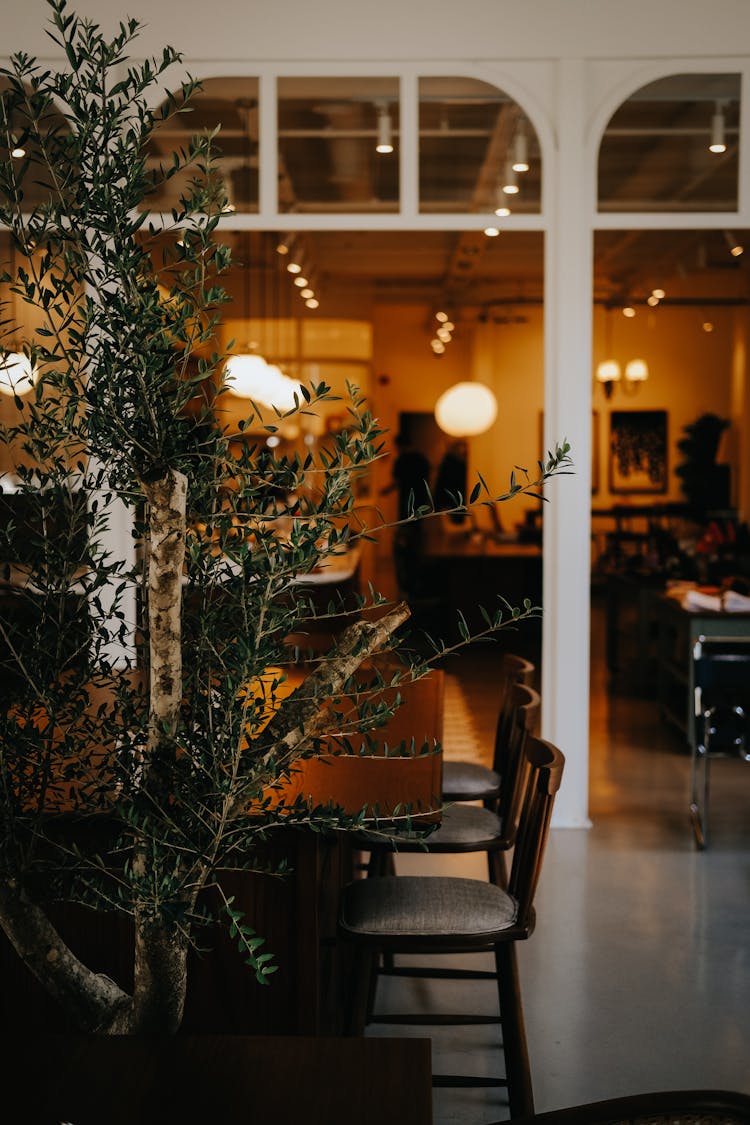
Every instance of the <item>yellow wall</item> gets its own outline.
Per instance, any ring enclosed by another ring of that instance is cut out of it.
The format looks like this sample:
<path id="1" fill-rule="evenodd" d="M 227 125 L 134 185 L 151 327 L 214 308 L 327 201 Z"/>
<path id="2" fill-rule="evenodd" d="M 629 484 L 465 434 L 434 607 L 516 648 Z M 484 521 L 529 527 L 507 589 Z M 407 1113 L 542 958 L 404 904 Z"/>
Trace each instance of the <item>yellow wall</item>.
<path id="1" fill-rule="evenodd" d="M 375 413 L 388 429 L 391 440 L 398 429 L 398 411 L 432 412 L 440 395 L 457 381 L 478 380 L 492 387 L 499 401 L 498 419 L 486 434 L 469 440 L 469 481 L 480 471 L 493 491 L 501 492 L 507 485 L 509 473 L 514 464 L 527 465 L 531 472 L 539 455 L 539 413 L 542 405 L 543 371 L 541 308 L 529 311 L 530 324 L 502 326 L 458 323 L 456 331 L 444 354 L 436 358 L 430 347 L 432 328 L 429 308 L 419 305 L 377 306 L 374 316 L 374 365 L 373 398 Z M 506 527 L 522 518 L 523 504 L 500 514 Z M 379 467 L 379 484 L 385 485 L 391 476 L 388 460 Z M 391 496 L 382 502 L 387 513 L 395 516 L 395 500 Z"/>
<path id="2" fill-rule="evenodd" d="M 607 313 L 598 305 L 594 314 L 594 366 L 604 358 L 616 358 L 623 369 L 628 360 L 638 357 L 647 360 L 650 378 L 633 394 L 626 393 L 621 385 L 616 385 L 608 401 L 601 385 L 594 386 L 593 408 L 599 415 L 599 439 L 598 446 L 601 488 L 592 500 L 596 507 L 606 507 L 614 503 L 645 504 L 651 499 L 662 501 L 683 499 L 675 469 L 683 456 L 676 446 L 684 435 L 683 428 L 705 412 L 727 418 L 731 417 L 731 377 L 733 360 L 735 311 L 729 307 L 704 310 L 693 307 L 670 307 L 665 305 L 647 313 L 639 309 L 635 318 L 627 319 L 617 309 Z M 668 411 L 669 485 L 667 493 L 655 496 L 612 494 L 609 490 L 608 455 L 609 414 L 613 410 L 664 410 Z M 708 334 L 701 327 L 707 318 L 714 324 L 714 330 Z M 611 318 L 608 332 L 605 323 L 607 314 Z M 605 355 L 608 335 L 609 353 Z"/>

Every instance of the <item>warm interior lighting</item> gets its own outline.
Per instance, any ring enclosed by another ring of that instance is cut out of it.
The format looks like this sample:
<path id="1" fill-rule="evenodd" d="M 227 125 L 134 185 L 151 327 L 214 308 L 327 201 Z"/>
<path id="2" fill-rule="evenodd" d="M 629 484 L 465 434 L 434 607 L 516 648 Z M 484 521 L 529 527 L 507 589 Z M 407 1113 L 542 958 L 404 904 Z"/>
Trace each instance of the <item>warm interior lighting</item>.
<path id="1" fill-rule="evenodd" d="M 448 319 L 448 314 L 443 311 L 437 311 L 435 314 L 435 318 L 440 322 L 445 323 Z"/>
<path id="2" fill-rule="evenodd" d="M 378 106 L 377 127 L 377 137 L 376 152 L 383 154 L 388 154 L 393 152 L 391 117 L 387 105 L 382 104 Z"/>
<path id="3" fill-rule="evenodd" d="M 444 343 L 449 342 L 452 338 L 451 331 L 444 326 L 437 330 L 436 335 L 438 339 Z"/>
<path id="4" fill-rule="evenodd" d="M 300 288 L 304 288 L 308 286 L 308 279 L 300 274 L 294 278 L 294 285 Z"/>
<path id="5" fill-rule="evenodd" d="M 484 234 L 488 237 L 496 237 L 500 234 L 500 230 L 495 227 L 488 227 L 484 229 Z"/>
<path id="6" fill-rule="evenodd" d="M 511 214 L 511 210 L 506 206 L 497 206 L 494 212 L 496 216 L 501 217 L 507 217 Z"/>
<path id="7" fill-rule="evenodd" d="M 319 307 L 319 301 L 314 297 L 306 299 L 305 303 L 308 308 L 314 309 Z"/>
<path id="8" fill-rule="evenodd" d="M 702 323 L 702 330 L 707 333 L 711 333 L 714 329 L 714 324 L 710 321 L 707 320 Z"/>
<path id="9" fill-rule="evenodd" d="M 664 288 L 654 288 L 652 291 L 652 296 L 658 300 L 662 300 L 666 295 Z"/>
<path id="10" fill-rule="evenodd" d="M 510 162 L 507 161 L 504 181 L 502 185 L 502 191 L 507 195 L 517 194 L 519 191 L 516 174 Z"/>
<path id="11" fill-rule="evenodd" d="M 744 251 L 744 247 L 735 237 L 731 231 L 724 231 L 724 235 L 730 254 L 734 257 L 740 257 Z"/>
<path id="12" fill-rule="evenodd" d="M 304 300 L 314 297 L 314 290 L 308 287 L 301 290 L 300 295 Z"/>
<path id="13" fill-rule="evenodd" d="M 439 339 L 436 338 L 431 341 L 431 346 L 436 355 L 443 354 L 445 351 L 445 344 Z"/>
<path id="14" fill-rule="evenodd" d="M 615 359 L 608 359 L 599 363 L 596 370 L 596 377 L 597 381 L 604 384 L 608 384 L 617 381 L 621 378 L 621 370 L 620 365 Z"/>
<path id="15" fill-rule="evenodd" d="M 18 352 L 10 352 L 0 356 L 0 392 L 10 396 L 22 397 L 32 389 L 38 380 L 38 370 L 26 355 Z"/>
<path id="16" fill-rule="evenodd" d="M 300 396 L 300 385 L 285 375 L 277 366 L 268 364 L 259 354 L 244 354 L 230 357 L 225 368 L 225 385 L 236 396 L 253 400 L 259 404 L 283 410 L 293 409 L 295 403 L 295 395 Z"/>
<path id="17" fill-rule="evenodd" d="M 632 318 L 636 316 L 636 311 L 634 307 L 628 305 L 623 307 L 622 312 L 623 316 L 627 318 Z"/>
<path id="18" fill-rule="evenodd" d="M 297 274 L 301 273 L 302 267 L 298 262 L 294 261 L 290 261 L 286 267 L 287 271 L 293 274 Z"/>
<path id="19" fill-rule="evenodd" d="M 717 102 L 715 112 L 712 118 L 711 129 L 711 137 L 709 146 L 709 150 L 713 153 L 723 153 L 726 151 L 725 130 L 725 120 L 722 104 Z"/>
<path id="20" fill-rule="evenodd" d="M 523 173 L 529 170 L 527 147 L 527 139 L 524 125 L 521 123 L 516 134 L 514 142 L 514 149 L 512 169 L 518 173 Z"/>
<path id="21" fill-rule="evenodd" d="M 440 396 L 435 407 L 435 417 L 438 425 L 443 432 L 455 437 L 468 437 L 483 433 L 490 428 L 497 416 L 497 401 L 491 389 L 482 383 L 474 382 L 459 382 L 450 388 Z"/>
<path id="22" fill-rule="evenodd" d="M 647 304 L 651 307 L 656 307 L 659 303 L 659 299 L 656 295 L 652 293 L 647 299 Z"/>
<path id="23" fill-rule="evenodd" d="M 16 159 L 20 159 L 26 156 L 26 151 L 23 147 L 19 145 L 14 147 L 11 151 L 11 157 Z"/>
<path id="24" fill-rule="evenodd" d="M 649 375 L 647 363 L 642 359 L 636 358 L 629 361 L 625 368 L 625 379 L 630 382 L 642 382 L 647 380 Z"/>

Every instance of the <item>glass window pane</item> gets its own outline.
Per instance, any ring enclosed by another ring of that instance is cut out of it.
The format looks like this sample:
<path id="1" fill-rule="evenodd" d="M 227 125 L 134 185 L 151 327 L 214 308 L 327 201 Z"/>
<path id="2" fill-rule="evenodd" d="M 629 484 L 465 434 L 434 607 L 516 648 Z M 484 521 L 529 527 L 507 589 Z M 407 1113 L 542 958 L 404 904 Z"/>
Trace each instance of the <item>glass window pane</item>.
<path id="1" fill-rule="evenodd" d="M 540 209 L 541 163 L 537 136 L 521 107 L 508 95 L 496 87 L 474 79 L 430 77 L 419 79 L 419 134 L 420 211 L 425 212 L 491 213 L 538 213 Z"/>
<path id="2" fill-rule="evenodd" d="M 399 204 L 399 163 L 398 159 L 399 87 L 397 78 L 280 78 L 278 84 L 279 210 L 316 213 L 397 212 Z"/>
<path id="3" fill-rule="evenodd" d="M 200 89 L 190 101 L 190 112 L 176 114 L 156 130 L 148 159 L 155 166 L 162 162 L 169 163 L 172 152 L 186 146 L 193 136 L 219 128 L 215 143 L 218 169 L 222 175 L 231 210 L 241 213 L 258 212 L 258 80 L 254 78 L 239 78 L 205 78 Z M 150 210 L 165 211 L 178 206 L 180 197 L 188 190 L 189 182 L 195 175 L 195 169 L 189 169 L 160 184 L 150 199 Z"/>
<path id="4" fill-rule="evenodd" d="M 599 158 L 598 191 L 599 211 L 714 211 L 737 209 L 740 96 L 740 76 L 736 74 L 680 74 L 661 79 L 642 87 L 620 106 L 608 123 L 601 142 Z"/>

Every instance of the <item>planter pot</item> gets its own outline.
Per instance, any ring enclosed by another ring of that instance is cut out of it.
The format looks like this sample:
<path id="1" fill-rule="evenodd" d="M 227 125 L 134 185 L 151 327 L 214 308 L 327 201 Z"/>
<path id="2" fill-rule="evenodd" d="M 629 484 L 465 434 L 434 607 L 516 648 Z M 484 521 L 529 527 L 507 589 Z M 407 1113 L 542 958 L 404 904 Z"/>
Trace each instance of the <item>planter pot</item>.
<path id="1" fill-rule="evenodd" d="M 5 1072 L 4 1095 L 7 1103 L 21 1104 L 24 1125 L 102 1125 L 225 1125 L 300 1125 L 383 1125 L 431 1125 L 431 1060 L 429 1039 L 202 1036 L 154 1037 L 25 1036 L 5 1039 L 1 1046 Z"/>

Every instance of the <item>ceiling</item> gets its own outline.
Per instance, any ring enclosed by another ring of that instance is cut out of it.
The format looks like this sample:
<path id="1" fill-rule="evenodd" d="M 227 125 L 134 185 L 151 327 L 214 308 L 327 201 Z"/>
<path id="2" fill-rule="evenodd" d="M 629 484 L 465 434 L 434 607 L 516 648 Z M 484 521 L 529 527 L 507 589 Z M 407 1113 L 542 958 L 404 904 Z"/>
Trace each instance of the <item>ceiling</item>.
<path id="1" fill-rule="evenodd" d="M 496 308 L 542 302 L 544 249 L 541 233 L 504 230 L 497 238 L 480 232 L 372 232 L 355 230 L 299 233 L 293 245 L 320 298 L 319 314 L 333 315 L 380 301 L 446 304 L 465 319 L 496 315 Z M 612 115 L 601 140 L 598 169 L 599 211 L 729 212 L 737 207 L 740 78 L 738 74 L 682 74 L 645 85 Z M 399 199 L 399 106 L 397 78 L 279 78 L 278 82 L 279 180 L 278 207 L 281 213 L 331 215 L 396 213 Z M 491 214 L 499 204 L 526 215 L 540 211 L 542 167 L 538 139 L 520 107 L 503 91 L 472 78 L 421 78 L 419 85 L 419 211 L 424 214 Z M 746 231 L 600 231 L 594 243 L 595 300 L 608 304 L 644 302 L 655 285 L 668 289 L 668 300 L 701 304 L 746 302 L 749 291 L 744 257 L 732 257 L 729 244 L 750 237 Z M 219 125 L 220 162 L 234 211 L 258 211 L 258 84 L 254 78 L 207 80 L 191 115 L 171 123 L 161 142 L 165 155 L 192 130 Z M 281 262 L 254 235 L 229 235 L 238 262 L 277 271 Z M 508 157 L 515 155 L 519 131 L 528 154 L 529 171 L 515 175 L 521 191 L 509 196 L 501 190 L 508 177 Z M 381 115 L 388 112 L 394 153 L 375 153 Z M 708 149 L 716 114 L 720 112 L 726 151 L 712 154 Z"/>
<path id="2" fill-rule="evenodd" d="M 450 305 L 455 320 L 509 315 L 501 310 L 543 301 L 544 239 L 539 232 L 504 230 L 495 238 L 481 232 L 351 231 L 298 233 L 290 249 L 299 254 L 320 302 L 318 315 L 369 314 L 373 303 L 384 301 Z M 599 211 L 732 211 L 737 205 L 740 76 L 736 74 L 683 74 L 645 85 L 612 115 L 599 146 Z M 289 215 L 395 214 L 399 204 L 399 100 L 397 78 L 285 77 L 278 80 L 279 211 Z M 540 211 L 542 168 L 538 138 L 518 104 L 500 89 L 472 78 L 434 77 L 419 80 L 419 212 L 492 216 L 499 203 L 527 216 Z M 747 302 L 749 291 L 746 262 L 750 262 L 750 231 L 603 231 L 596 235 L 594 253 L 595 300 L 610 305 L 644 302 L 656 284 L 668 290 L 666 300 L 702 304 Z M 207 78 L 190 111 L 175 115 L 158 131 L 148 159 L 156 166 L 198 131 L 220 127 L 218 163 L 234 210 L 240 214 L 258 212 L 259 88 L 257 78 Z M 277 234 L 225 232 L 238 265 L 227 286 L 240 302 L 261 286 L 267 294 L 273 277 L 277 293 L 287 260 L 276 254 Z M 150 206 L 164 211 L 177 204 L 188 177 L 174 176 L 153 196 Z M 527 151 L 529 170 L 515 175 L 520 192 L 505 195 L 509 157 L 516 156 L 519 134 Z M 726 151 L 717 154 L 707 151 L 716 113 L 721 112 Z M 388 113 L 394 152 L 374 152 L 384 114 Z M 748 254 L 733 257 L 729 242 L 747 242 Z M 251 285 L 243 269 L 250 264 Z"/>

